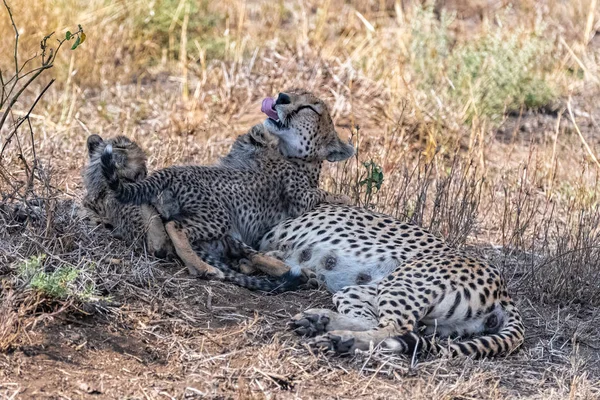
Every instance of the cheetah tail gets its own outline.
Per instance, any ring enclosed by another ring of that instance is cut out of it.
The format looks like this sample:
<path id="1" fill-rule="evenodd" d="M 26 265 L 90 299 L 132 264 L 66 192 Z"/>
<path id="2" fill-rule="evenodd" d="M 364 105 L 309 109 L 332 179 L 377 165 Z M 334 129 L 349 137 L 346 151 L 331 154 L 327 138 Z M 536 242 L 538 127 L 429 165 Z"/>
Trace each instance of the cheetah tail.
<path id="1" fill-rule="evenodd" d="M 514 352 L 520 347 L 524 340 L 524 329 L 520 313 L 512 301 L 509 301 L 505 308 L 508 320 L 506 324 L 499 332 L 469 339 L 464 341 L 454 342 L 447 344 L 436 338 L 426 338 L 414 332 L 409 332 L 400 336 L 391 338 L 386 342 L 386 346 L 406 354 L 412 354 L 416 353 L 425 354 L 431 353 L 436 354 L 448 354 L 453 357 L 462 356 L 474 358 L 479 358 L 492 357 L 510 354 Z"/>
<path id="2" fill-rule="evenodd" d="M 100 158 L 101 162 L 101 166 L 102 172 L 110 189 L 117 192 L 121 190 L 121 182 L 117 173 L 117 169 L 113 157 L 113 152 L 112 145 L 108 144 L 103 151 Z"/>
<path id="3" fill-rule="evenodd" d="M 231 270 L 227 272 L 224 272 L 224 280 L 249 289 L 273 293 L 279 293 L 297 289 L 300 283 L 300 276 L 295 276 L 289 272 L 275 280 L 271 280 L 267 278 L 250 276 Z"/>
<path id="4" fill-rule="evenodd" d="M 195 252 L 199 255 L 202 260 L 224 272 L 223 280 L 251 290 L 255 290 L 273 293 L 279 293 L 297 289 L 302 282 L 300 276 L 295 276 L 291 271 L 274 280 L 264 277 L 256 277 L 247 275 L 233 270 L 224 262 L 216 258 L 199 248 L 194 248 Z"/>
<path id="5" fill-rule="evenodd" d="M 100 157 L 102 172 L 110 189 L 115 192 L 116 197 L 120 202 L 127 203 L 132 203 L 138 205 L 151 203 L 155 196 L 156 188 L 148 178 L 138 182 L 122 182 L 117 172 L 117 168 L 114 161 L 112 145 L 108 144 L 105 148 Z"/>

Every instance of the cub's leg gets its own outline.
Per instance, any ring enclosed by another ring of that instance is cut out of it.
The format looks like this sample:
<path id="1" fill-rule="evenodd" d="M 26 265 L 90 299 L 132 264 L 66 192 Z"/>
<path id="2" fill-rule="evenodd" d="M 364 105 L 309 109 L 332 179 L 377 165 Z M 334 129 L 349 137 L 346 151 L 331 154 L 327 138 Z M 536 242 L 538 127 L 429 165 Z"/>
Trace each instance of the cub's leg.
<path id="1" fill-rule="evenodd" d="M 147 247 L 152 254 L 158 258 L 163 258 L 163 259 L 172 257 L 174 250 L 168 235 L 165 230 L 165 227 L 159 215 L 153 207 L 148 205 L 141 205 L 141 211 L 146 231 L 146 243 Z"/>
<path id="2" fill-rule="evenodd" d="M 224 277 L 223 273 L 219 270 L 203 261 L 194 251 L 191 246 L 187 233 L 182 227 L 178 226 L 177 221 L 170 221 L 164 226 L 175 248 L 176 253 L 180 257 L 187 267 L 191 275 L 220 279 Z"/>
<path id="3" fill-rule="evenodd" d="M 347 287 L 334 295 L 333 300 L 338 312 L 326 309 L 309 309 L 293 317 L 289 325 L 296 333 L 306 336 L 313 336 L 325 333 L 331 331 L 343 330 L 356 331 L 364 331 L 372 329 L 377 326 L 376 300 L 377 288 L 376 283 L 371 285 L 355 286 Z"/>
<path id="4" fill-rule="evenodd" d="M 282 261 L 274 257 L 257 251 L 241 241 L 228 235 L 227 240 L 229 246 L 229 250 L 237 257 L 242 258 L 246 258 L 250 262 L 252 266 L 248 265 L 243 266 L 242 272 L 252 272 L 254 267 L 274 277 L 280 277 L 285 274 L 290 272 L 291 268 Z"/>
<path id="5" fill-rule="evenodd" d="M 191 274 L 212 277 L 220 279 L 224 277 L 223 272 L 202 260 L 193 250 L 191 243 L 222 241 L 227 237 L 231 229 L 231 225 L 227 210 L 216 200 L 205 199 L 199 202 L 194 199 L 187 201 L 185 196 L 174 194 L 170 192 L 164 192 L 160 199 L 161 202 L 158 207 L 162 216 L 168 218 L 169 222 L 166 223 L 165 227 L 179 257 L 183 260 Z"/>

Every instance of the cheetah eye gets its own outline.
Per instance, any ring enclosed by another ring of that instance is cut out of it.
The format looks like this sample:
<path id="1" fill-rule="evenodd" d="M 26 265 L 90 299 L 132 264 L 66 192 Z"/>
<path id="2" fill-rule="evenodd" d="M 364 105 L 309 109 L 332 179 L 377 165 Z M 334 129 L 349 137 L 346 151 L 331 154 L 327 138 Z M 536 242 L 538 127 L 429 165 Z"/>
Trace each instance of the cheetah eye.
<path id="1" fill-rule="evenodd" d="M 497 327 L 499 323 L 498 317 L 494 314 L 492 314 L 486 319 L 485 324 L 486 329 L 492 330 L 493 329 L 497 328 Z"/>
<path id="2" fill-rule="evenodd" d="M 316 113 L 316 114 L 320 116 L 321 115 L 313 106 L 309 105 L 305 105 L 298 107 L 298 109 L 294 112 L 298 112 L 302 110 L 307 108 L 311 110 Z"/>

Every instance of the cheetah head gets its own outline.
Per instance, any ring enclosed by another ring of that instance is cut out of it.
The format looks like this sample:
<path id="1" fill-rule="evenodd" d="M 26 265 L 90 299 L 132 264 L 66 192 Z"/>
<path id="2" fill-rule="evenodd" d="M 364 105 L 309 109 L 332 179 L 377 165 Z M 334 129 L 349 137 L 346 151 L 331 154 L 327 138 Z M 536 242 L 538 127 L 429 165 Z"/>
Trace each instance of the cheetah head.
<path id="1" fill-rule="evenodd" d="M 145 178 L 147 174 L 146 158 L 146 154 L 137 144 L 126 137 L 120 136 L 104 140 L 98 135 L 90 135 L 87 140 L 87 145 L 89 160 L 88 165 L 85 170 L 84 176 L 88 190 L 105 186 L 100 164 L 100 157 L 105 147 L 110 144 L 113 148 L 113 156 L 118 174 L 121 179 L 128 181 L 135 181 Z"/>
<path id="2" fill-rule="evenodd" d="M 325 103 L 310 92 L 300 89 L 293 89 L 279 94 L 276 99 L 268 98 L 263 101 L 262 110 L 268 117 L 264 124 L 267 131 L 279 139 L 279 149 L 286 158 L 295 158 L 310 162 L 318 162 L 326 160 L 333 162 L 345 160 L 354 155 L 354 149 L 351 144 L 343 142 L 336 131 L 328 109 Z"/>

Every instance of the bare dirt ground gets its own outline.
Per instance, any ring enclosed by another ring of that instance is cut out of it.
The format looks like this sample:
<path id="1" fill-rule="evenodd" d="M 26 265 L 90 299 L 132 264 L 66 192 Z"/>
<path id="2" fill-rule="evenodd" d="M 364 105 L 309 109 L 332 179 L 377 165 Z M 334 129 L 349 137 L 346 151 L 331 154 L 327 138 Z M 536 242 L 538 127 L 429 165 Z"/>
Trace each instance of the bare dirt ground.
<path id="1" fill-rule="evenodd" d="M 490 398 L 573 398 L 588 399 L 597 398 L 600 361 L 596 328 L 585 323 L 595 310 L 585 309 L 556 310 L 520 300 L 527 331 L 527 339 L 522 351 L 505 359 L 483 361 L 431 359 L 413 363 L 405 358 L 363 355 L 352 358 L 331 358 L 321 355 L 312 355 L 285 327 L 286 318 L 304 308 L 328 304 L 329 296 L 322 291 L 304 291 L 274 296 L 265 296 L 218 283 L 199 282 L 182 276 L 151 290 L 139 290 L 120 308 L 111 307 L 94 313 L 73 312 L 45 318 L 28 335 L 23 344 L 0 360 L 3 396 L 21 398 L 223 398 L 426 398 L 445 399 Z"/>

